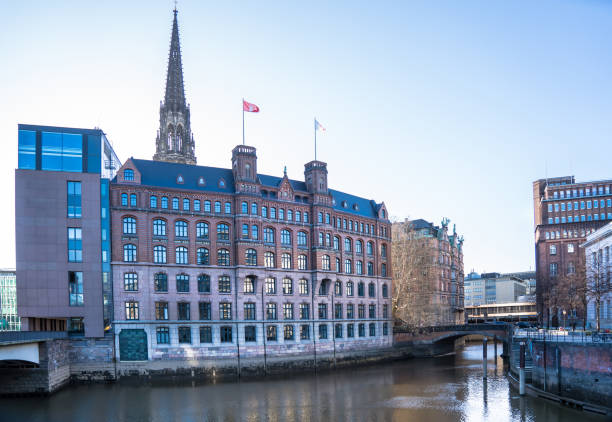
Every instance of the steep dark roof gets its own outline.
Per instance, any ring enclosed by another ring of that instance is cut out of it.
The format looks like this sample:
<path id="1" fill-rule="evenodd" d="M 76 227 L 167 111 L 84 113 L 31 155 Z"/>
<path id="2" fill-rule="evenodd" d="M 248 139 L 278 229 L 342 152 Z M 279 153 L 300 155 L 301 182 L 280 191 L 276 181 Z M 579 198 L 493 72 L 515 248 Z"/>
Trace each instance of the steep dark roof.
<path id="1" fill-rule="evenodd" d="M 166 88 L 164 100 L 166 107 L 175 110 L 179 110 L 185 107 L 186 100 L 184 91 L 183 78 L 182 61 L 180 48 L 179 33 L 177 19 L 177 11 L 175 8 L 174 13 L 172 32 L 168 62 Z"/>
<path id="2" fill-rule="evenodd" d="M 145 185 L 177 189 L 183 189 L 207 192 L 235 193 L 233 174 L 231 169 L 157 161 L 137 159 L 131 158 L 132 162 L 141 175 L 141 184 Z M 338 211 L 370 218 L 377 218 L 377 212 L 381 205 L 374 201 L 331 189 L 329 191 L 333 198 L 334 202 L 333 208 Z M 258 178 L 262 185 L 277 188 L 283 178 L 258 173 Z M 289 179 L 290 183 L 294 191 L 298 193 L 308 193 L 305 182 Z M 202 176 L 206 184 L 200 186 L 198 182 Z M 183 183 L 178 183 L 177 179 L 179 175 L 183 177 Z M 219 186 L 220 179 L 225 182 L 224 187 Z M 415 220 L 430 224 L 423 220 Z M 115 178 L 113 182 L 117 183 Z"/>
<path id="3" fill-rule="evenodd" d="M 409 222 L 412 226 L 413 229 L 416 230 L 427 228 L 433 228 L 433 224 L 423 219 L 417 219 Z"/>

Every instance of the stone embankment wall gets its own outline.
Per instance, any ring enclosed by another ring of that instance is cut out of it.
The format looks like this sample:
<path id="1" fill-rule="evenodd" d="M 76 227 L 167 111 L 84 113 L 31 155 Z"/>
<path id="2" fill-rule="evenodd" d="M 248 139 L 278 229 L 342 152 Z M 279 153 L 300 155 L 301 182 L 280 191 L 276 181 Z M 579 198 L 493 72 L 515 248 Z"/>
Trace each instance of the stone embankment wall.
<path id="1" fill-rule="evenodd" d="M 612 407 L 612 343 L 583 343 L 530 341 L 527 346 L 527 353 L 531 353 L 533 362 L 532 383 L 536 388 L 561 396 L 608 407 Z"/>

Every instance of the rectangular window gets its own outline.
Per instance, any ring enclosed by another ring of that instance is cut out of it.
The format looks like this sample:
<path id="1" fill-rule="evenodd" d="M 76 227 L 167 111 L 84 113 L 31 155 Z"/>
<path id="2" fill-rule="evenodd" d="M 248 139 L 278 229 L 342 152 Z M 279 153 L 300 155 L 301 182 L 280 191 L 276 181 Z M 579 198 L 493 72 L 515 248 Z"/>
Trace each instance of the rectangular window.
<path id="1" fill-rule="evenodd" d="M 266 319 L 271 320 L 277 320 L 276 303 L 267 303 L 266 306 Z"/>
<path id="2" fill-rule="evenodd" d="M 321 324 L 323 325 L 319 325 L 319 339 L 327 339 L 327 325 L 325 324 Z"/>
<path id="3" fill-rule="evenodd" d="M 231 288 L 230 277 L 228 276 L 220 276 L 218 282 L 218 287 L 219 293 L 231 293 Z"/>
<path id="4" fill-rule="evenodd" d="M 199 302 L 199 319 L 202 320 L 210 320 L 211 318 L 211 303 L 209 302 Z"/>
<path id="5" fill-rule="evenodd" d="M 254 326 L 245 326 L 244 331 L 245 342 L 256 342 L 256 327 Z"/>
<path id="6" fill-rule="evenodd" d="M 170 340 L 169 327 L 157 327 L 156 332 L 156 336 L 157 344 L 169 344 Z"/>
<path id="7" fill-rule="evenodd" d="M 219 315 L 220 319 L 225 320 L 231 320 L 232 318 L 232 314 L 231 303 L 220 303 L 219 306 Z"/>
<path id="8" fill-rule="evenodd" d="M 84 303 L 83 298 L 83 276 L 82 272 L 75 272 L 71 271 L 68 273 L 69 283 L 69 306 L 83 306 Z"/>
<path id="9" fill-rule="evenodd" d="M 244 306 L 244 319 L 247 320 L 255 320 L 256 318 L 256 308 L 255 303 L 245 303 Z"/>
<path id="10" fill-rule="evenodd" d="M 36 132 L 27 130 L 18 130 L 18 169 L 36 169 Z"/>
<path id="11" fill-rule="evenodd" d="M 346 315 L 347 319 L 353 319 L 354 317 L 354 305 L 352 304 L 347 304 L 347 313 Z"/>
<path id="12" fill-rule="evenodd" d="M 318 315 L 319 319 L 327 319 L 327 304 L 323 303 L 319 303 L 321 304 L 318 304 Z"/>
<path id="13" fill-rule="evenodd" d="M 311 326 L 303 324 L 305 325 L 300 325 L 300 339 L 303 340 L 309 340 L 310 338 L 310 327 Z"/>
<path id="14" fill-rule="evenodd" d="M 220 341 L 223 343 L 230 343 L 233 341 L 232 334 L 232 327 L 230 326 L 221 326 L 220 329 Z"/>
<path id="15" fill-rule="evenodd" d="M 300 315 L 300 319 L 305 320 L 306 320 L 310 318 L 309 313 L 309 304 L 305 303 L 300 303 L 299 308 Z"/>
<path id="16" fill-rule="evenodd" d="M 200 329 L 200 343 L 212 343 L 212 327 L 210 326 L 201 326 Z"/>
<path id="17" fill-rule="evenodd" d="M 67 181 L 67 214 L 68 218 L 82 218 L 82 205 L 81 186 L 81 182 L 73 181 Z"/>
<path id="18" fill-rule="evenodd" d="M 82 232 L 81 228 L 68 228 L 68 262 L 82 262 Z"/>
<path id="19" fill-rule="evenodd" d="M 190 303 L 184 302 L 180 302 L 177 304 L 178 314 L 178 319 L 181 320 L 190 320 Z"/>
<path id="20" fill-rule="evenodd" d="M 334 328 L 335 334 L 335 338 L 337 338 L 338 339 L 343 337 L 343 328 L 342 324 L 335 324 L 335 330 Z"/>
<path id="21" fill-rule="evenodd" d="M 347 337 L 349 338 L 353 338 L 354 336 L 354 324 L 350 323 L 352 324 L 347 324 Z"/>
<path id="22" fill-rule="evenodd" d="M 294 329 L 293 325 L 285 325 L 284 328 L 284 340 L 294 340 Z"/>
<path id="23" fill-rule="evenodd" d="M 191 342 L 191 328 L 189 327 L 178 327 L 178 331 L 179 343 L 186 343 L 190 344 Z"/>
<path id="24" fill-rule="evenodd" d="M 82 135 L 78 134 L 74 134 L 51 132 L 42 132 L 41 137 L 41 148 L 42 146 L 41 164 L 43 170 L 78 172 L 82 172 Z"/>
<path id="25" fill-rule="evenodd" d="M 126 320 L 138 320 L 139 318 L 139 302 L 129 301 L 125 302 L 125 306 Z"/>
<path id="26" fill-rule="evenodd" d="M 169 319 L 168 308 L 168 303 L 166 302 L 155 302 L 155 319 L 158 320 L 167 320 Z"/>
<path id="27" fill-rule="evenodd" d="M 289 320 L 293 319 L 293 304 L 291 303 L 284 303 L 283 306 L 283 317 L 285 320 Z"/>
<path id="28" fill-rule="evenodd" d="M 275 325 L 271 325 L 266 327 L 266 340 L 269 341 L 276 341 L 277 339 L 277 329 Z"/>
<path id="29" fill-rule="evenodd" d="M 335 319 L 342 319 L 342 304 L 335 304 L 334 306 L 335 310 L 334 311 L 334 315 Z"/>

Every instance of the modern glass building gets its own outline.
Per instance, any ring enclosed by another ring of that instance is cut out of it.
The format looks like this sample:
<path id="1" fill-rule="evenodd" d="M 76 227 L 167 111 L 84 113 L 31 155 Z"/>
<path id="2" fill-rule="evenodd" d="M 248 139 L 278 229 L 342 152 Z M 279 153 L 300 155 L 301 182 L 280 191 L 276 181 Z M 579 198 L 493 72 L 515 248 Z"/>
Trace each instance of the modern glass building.
<path id="1" fill-rule="evenodd" d="M 15 270 L 0 270 L 0 331 L 20 331 L 20 320 L 17 313 L 16 274 Z"/>
<path id="2" fill-rule="evenodd" d="M 112 317 L 112 287 L 110 263 L 111 249 L 110 236 L 109 183 L 121 165 L 109 141 L 102 130 L 43 126 L 19 124 L 18 129 L 18 166 L 15 179 L 16 189 L 17 300 L 24 330 L 63 330 L 92 337 L 100 336 L 109 328 Z"/>

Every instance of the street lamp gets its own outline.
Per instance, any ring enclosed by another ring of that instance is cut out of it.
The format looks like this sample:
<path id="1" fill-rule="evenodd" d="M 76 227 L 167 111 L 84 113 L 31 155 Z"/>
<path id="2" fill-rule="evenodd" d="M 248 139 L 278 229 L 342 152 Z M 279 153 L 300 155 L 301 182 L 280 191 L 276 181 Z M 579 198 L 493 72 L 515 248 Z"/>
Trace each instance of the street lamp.
<path id="1" fill-rule="evenodd" d="M 563 311 L 564 322 L 563 323 L 564 328 L 566 328 L 566 313 L 567 313 L 565 309 Z"/>

